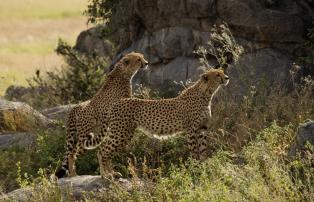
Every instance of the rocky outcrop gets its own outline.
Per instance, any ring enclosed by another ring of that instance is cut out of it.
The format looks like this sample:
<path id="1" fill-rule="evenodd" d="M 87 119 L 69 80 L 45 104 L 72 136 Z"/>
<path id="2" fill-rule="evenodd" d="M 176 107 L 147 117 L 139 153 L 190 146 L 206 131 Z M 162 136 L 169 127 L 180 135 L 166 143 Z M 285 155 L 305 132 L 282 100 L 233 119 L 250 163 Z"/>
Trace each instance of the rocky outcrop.
<path id="1" fill-rule="evenodd" d="M 110 182 L 104 180 L 99 176 L 82 175 L 84 176 L 79 176 L 68 178 L 63 178 L 59 180 L 56 185 L 60 188 L 62 194 L 66 195 L 70 189 L 72 200 L 83 200 L 86 195 L 87 197 L 90 192 L 93 192 L 93 194 L 101 192 L 106 192 L 110 185 Z M 9 200 L 22 202 L 32 200 L 35 191 L 34 188 L 20 188 L 22 189 L 15 190 L 7 194 L 0 196 L 0 200 Z M 124 190 L 129 191 L 132 189 L 132 182 L 126 179 L 120 178 L 117 182 Z"/>
<path id="2" fill-rule="evenodd" d="M 271 69 L 271 74 L 266 78 L 272 80 L 272 74 L 279 75 L 281 79 L 288 74 L 289 65 L 294 59 L 292 53 L 296 46 L 302 43 L 307 27 L 313 20 L 314 15 L 313 8 L 310 1 L 304 0 L 219 0 L 176 0 L 172 1 L 162 0 L 144 0 L 140 1 L 133 0 L 124 2 L 128 12 L 114 14 L 113 18 L 124 19 L 127 26 L 123 27 L 117 24 L 118 32 L 113 37 L 121 53 L 133 50 L 143 52 L 152 65 L 146 72 L 140 72 L 134 79 L 135 84 L 142 83 L 155 89 L 166 88 L 174 81 L 185 81 L 189 79 L 195 80 L 204 69 L 200 65 L 196 56 L 193 52 L 200 46 L 206 46 L 214 24 L 227 23 L 237 43 L 243 47 L 243 53 L 238 64 L 233 65 L 234 69 L 242 66 L 249 67 L 249 84 L 261 79 L 261 75 Z M 239 80 L 239 69 L 231 71 L 233 80 Z M 215 65 L 215 61 L 210 62 Z"/>
<path id="3" fill-rule="evenodd" d="M 314 121 L 309 121 L 299 126 L 298 131 L 296 137 L 296 139 L 294 143 L 291 147 L 289 152 L 290 156 L 296 156 L 296 153 L 299 152 L 303 153 L 303 152 L 308 150 L 307 146 L 308 146 L 307 144 L 314 146 Z M 313 155 L 313 162 L 314 160 L 314 153 Z"/>
<path id="4" fill-rule="evenodd" d="M 0 99 L 0 133 L 8 131 L 30 132 L 34 132 L 40 129 L 46 129 L 50 127 L 54 126 L 54 122 L 43 115 L 39 112 L 35 110 L 27 104 L 20 102 L 13 102 L 2 99 Z"/>

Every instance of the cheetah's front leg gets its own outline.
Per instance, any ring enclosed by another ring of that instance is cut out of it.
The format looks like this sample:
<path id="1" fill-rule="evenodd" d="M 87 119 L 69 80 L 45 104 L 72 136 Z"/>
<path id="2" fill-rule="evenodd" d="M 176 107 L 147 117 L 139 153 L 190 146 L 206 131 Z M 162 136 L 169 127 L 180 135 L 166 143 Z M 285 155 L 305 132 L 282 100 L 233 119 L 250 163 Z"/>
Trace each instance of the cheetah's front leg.
<path id="1" fill-rule="evenodd" d="M 189 129 L 188 129 L 186 133 L 187 137 L 188 145 L 190 153 L 190 156 L 194 159 L 199 159 L 198 141 L 198 137 L 199 135 L 197 130 Z"/>
<path id="2" fill-rule="evenodd" d="M 115 128 L 111 128 L 111 129 L 108 133 L 108 138 L 101 144 L 101 148 L 99 152 L 98 153 L 98 158 L 100 166 L 100 173 L 103 178 L 108 178 L 112 179 L 116 177 L 121 177 L 121 174 L 117 172 L 114 172 L 111 165 L 111 160 L 113 156 L 114 155 L 126 147 L 128 142 L 132 139 L 135 130 L 121 129 L 116 130 Z"/>

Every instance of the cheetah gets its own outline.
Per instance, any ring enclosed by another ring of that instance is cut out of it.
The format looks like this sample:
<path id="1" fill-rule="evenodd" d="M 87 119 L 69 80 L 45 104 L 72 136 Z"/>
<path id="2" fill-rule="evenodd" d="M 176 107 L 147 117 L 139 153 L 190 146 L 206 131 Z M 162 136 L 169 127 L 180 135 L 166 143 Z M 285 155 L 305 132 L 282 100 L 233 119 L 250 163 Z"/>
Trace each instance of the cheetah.
<path id="1" fill-rule="evenodd" d="M 122 57 L 113 67 L 111 72 L 107 76 L 102 86 L 94 96 L 89 100 L 81 103 L 77 105 L 69 112 L 68 116 L 67 125 L 66 152 L 60 168 L 55 173 L 56 178 L 61 178 L 67 175 L 72 176 L 76 176 L 75 165 L 75 161 L 77 157 L 85 152 L 83 145 L 84 140 L 88 134 L 92 134 L 95 128 L 101 124 L 98 123 L 107 124 L 106 120 L 107 112 L 110 106 L 118 100 L 123 98 L 127 98 L 131 97 L 131 83 L 132 78 L 140 68 L 146 68 L 148 64 L 144 57 L 141 53 L 132 52 Z"/>
<path id="2" fill-rule="evenodd" d="M 208 129 L 208 122 L 211 116 L 211 102 L 213 97 L 222 85 L 227 85 L 229 81 L 229 77 L 225 75 L 223 69 L 211 69 L 202 75 L 195 84 L 186 89 L 177 97 L 168 99 L 153 100 L 149 100 L 133 98 L 122 99 L 115 103 L 110 109 L 108 116 L 108 125 L 103 125 L 101 134 L 97 136 L 91 136 L 84 143 L 85 149 L 92 149 L 100 145 L 102 146 L 97 155 L 100 165 L 100 172 L 104 178 L 108 173 L 112 178 L 111 157 L 125 147 L 132 138 L 136 129 L 138 128 L 161 137 L 183 132 L 187 135 L 188 145 L 192 158 L 203 160 L 206 149 L 206 139 L 202 132 Z M 107 129 L 107 135 L 105 132 Z"/>

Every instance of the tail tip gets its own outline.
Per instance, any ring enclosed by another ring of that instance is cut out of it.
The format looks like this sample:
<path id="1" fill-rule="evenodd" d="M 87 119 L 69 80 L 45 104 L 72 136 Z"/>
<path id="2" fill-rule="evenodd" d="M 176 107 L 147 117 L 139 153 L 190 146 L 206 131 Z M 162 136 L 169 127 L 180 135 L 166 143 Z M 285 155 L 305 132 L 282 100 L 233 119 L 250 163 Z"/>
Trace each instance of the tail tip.
<path id="1" fill-rule="evenodd" d="M 66 176 L 68 172 L 66 168 L 64 167 L 59 168 L 55 173 L 55 175 L 58 179 L 62 178 Z"/>

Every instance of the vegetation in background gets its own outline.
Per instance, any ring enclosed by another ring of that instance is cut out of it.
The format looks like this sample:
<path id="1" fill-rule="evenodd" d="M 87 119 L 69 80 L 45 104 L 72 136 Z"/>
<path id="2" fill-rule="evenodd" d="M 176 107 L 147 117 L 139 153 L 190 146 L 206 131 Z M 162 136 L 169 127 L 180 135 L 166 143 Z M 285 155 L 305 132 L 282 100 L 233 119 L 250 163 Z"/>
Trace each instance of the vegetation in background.
<path id="1" fill-rule="evenodd" d="M 92 55 L 86 55 L 78 52 L 61 40 L 60 39 L 56 52 L 64 57 L 66 64 L 61 70 L 48 72 L 44 75 L 38 70 L 33 78 L 29 82 L 29 83 L 33 89 L 32 94 L 33 100 L 32 106 L 42 107 L 47 106 L 54 106 L 59 104 L 76 103 L 79 101 L 85 101 L 92 97 L 100 87 L 105 78 L 105 72 L 108 66 L 108 58 Z"/>
<path id="2" fill-rule="evenodd" d="M 74 43 L 77 36 L 82 30 L 87 28 L 86 21 L 86 17 L 82 16 L 83 10 L 86 8 L 87 0 L 56 0 L 52 1 L 36 0 L 28 0 L 24 1 L 18 0 L 2 0 L 0 3 L 0 89 L 0 96 L 3 96 L 7 87 L 11 85 L 17 85 L 28 86 L 26 79 L 30 77 L 35 73 L 36 69 L 40 69 L 42 72 L 47 71 L 51 71 L 52 69 L 59 68 L 62 63 L 62 58 L 57 56 L 53 50 L 58 42 L 58 38 L 61 37 L 71 43 Z"/>
<path id="3" fill-rule="evenodd" d="M 121 1 L 122 0 L 90 0 L 86 10 L 84 13 L 89 17 L 89 22 L 94 23 L 104 23 L 109 21 L 111 17 L 112 13 L 114 13 L 118 7 L 118 6 Z"/>

